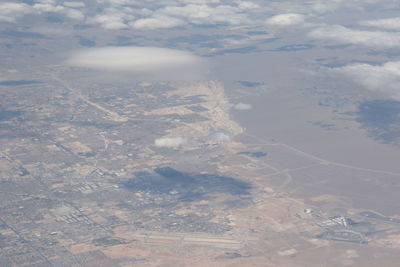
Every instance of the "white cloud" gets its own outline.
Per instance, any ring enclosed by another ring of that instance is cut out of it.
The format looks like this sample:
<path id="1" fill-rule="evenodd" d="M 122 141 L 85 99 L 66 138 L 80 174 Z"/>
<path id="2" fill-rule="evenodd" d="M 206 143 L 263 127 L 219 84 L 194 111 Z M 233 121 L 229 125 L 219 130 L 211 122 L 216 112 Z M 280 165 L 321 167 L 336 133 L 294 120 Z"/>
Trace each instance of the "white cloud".
<path id="1" fill-rule="evenodd" d="M 148 71 L 172 68 L 179 66 L 184 66 L 199 63 L 201 59 L 187 52 L 176 50 L 163 48 L 149 47 L 105 47 L 101 48 L 94 48 L 82 50 L 74 54 L 72 58 L 69 59 L 69 64 L 77 66 L 106 70 L 127 71 Z"/>
<path id="2" fill-rule="evenodd" d="M 15 22 L 18 18 L 22 17 L 27 14 L 32 13 L 36 12 L 35 11 L 32 7 L 26 4 L 21 3 L 5 2 L 4 3 L 0 3 L 0 21 L 11 22 Z"/>
<path id="3" fill-rule="evenodd" d="M 391 18 L 372 20 L 368 20 L 362 21 L 361 20 L 360 25 L 367 26 L 375 27 L 383 29 L 392 30 L 400 30 L 400 17 L 395 17 L 397 18 Z"/>
<path id="4" fill-rule="evenodd" d="M 131 26 L 136 29 L 154 29 L 171 28 L 184 24 L 184 21 L 183 21 L 179 19 L 167 16 L 164 16 L 160 15 L 162 16 L 157 16 L 149 18 L 145 18 L 137 20 L 134 22 L 130 23 Z"/>
<path id="5" fill-rule="evenodd" d="M 142 79 L 153 79 L 169 81 L 175 80 L 201 79 L 206 69 L 205 61 L 202 59 L 188 52 L 177 50 L 163 48 L 149 47 L 104 47 L 102 48 L 92 48 L 80 50 L 73 53 L 66 63 L 71 66 L 90 68 L 90 69 L 125 74 L 131 73 L 136 74 Z"/>
<path id="6" fill-rule="evenodd" d="M 309 36 L 313 38 L 330 40 L 339 43 L 345 43 L 362 45 L 377 48 L 384 48 L 399 47 L 400 39 L 400 33 L 396 32 L 376 31 L 355 30 L 347 28 L 342 26 L 336 25 L 330 25 L 328 26 L 323 26 L 315 29 L 309 33 Z"/>
<path id="7" fill-rule="evenodd" d="M 400 60 L 395 62 L 388 62 L 382 65 L 359 64 L 351 65 L 333 69 L 334 72 L 339 73 L 345 75 L 369 90 L 376 91 L 385 94 L 390 97 L 400 100 Z"/>
<path id="8" fill-rule="evenodd" d="M 248 110 L 252 108 L 253 107 L 249 104 L 243 103 L 238 103 L 234 105 L 233 108 L 237 110 Z"/>
<path id="9" fill-rule="evenodd" d="M 231 142 L 232 138 L 231 137 L 228 133 L 220 131 L 211 135 L 211 141 L 217 143 L 222 143 Z"/>
<path id="10" fill-rule="evenodd" d="M 289 26 L 296 25 L 304 23 L 304 16 L 299 14 L 293 13 L 285 13 L 287 14 L 282 14 L 276 15 L 268 19 L 266 23 L 268 24 L 266 25 L 277 26 Z"/>
<path id="11" fill-rule="evenodd" d="M 184 137 L 161 137 L 163 138 L 156 139 L 154 143 L 156 147 L 178 148 L 187 144 L 188 143 L 188 139 Z"/>

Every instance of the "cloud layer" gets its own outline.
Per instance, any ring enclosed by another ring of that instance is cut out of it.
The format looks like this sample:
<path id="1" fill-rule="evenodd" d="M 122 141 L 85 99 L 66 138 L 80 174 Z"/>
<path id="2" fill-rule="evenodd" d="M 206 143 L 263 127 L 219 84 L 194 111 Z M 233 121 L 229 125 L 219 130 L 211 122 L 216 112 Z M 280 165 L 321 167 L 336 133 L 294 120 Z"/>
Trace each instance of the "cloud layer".
<path id="1" fill-rule="evenodd" d="M 14 2 L 6 2 L 0 3 L 0 21 L 14 23 L 20 18 L 28 14 L 37 14 L 39 15 L 45 13 L 56 13 L 64 15 L 72 19 L 77 20 L 83 20 L 85 17 L 84 13 L 79 9 L 86 6 L 83 2 L 66 2 L 59 4 L 54 0 L 38 0 L 29 5 L 24 3 Z"/>
<path id="2" fill-rule="evenodd" d="M 73 19 L 80 20 L 85 19 L 86 23 L 98 25 L 106 29 L 114 30 L 132 28 L 142 30 L 149 30 L 171 28 L 182 25 L 218 24 L 237 25 L 244 24 L 250 22 L 249 15 L 252 11 L 261 8 L 258 4 L 251 1 L 244 1 L 238 0 L 234 1 L 218 0 L 177 0 L 161 1 L 149 0 L 145 1 L 127 0 L 97 0 L 93 2 L 101 7 L 100 12 L 94 15 L 89 11 L 84 2 L 78 1 L 34 0 L 31 4 L 27 4 L 10 1 L 0 4 L 0 21 L 13 22 L 27 14 L 34 13 L 40 14 L 45 12 L 63 14 Z"/>

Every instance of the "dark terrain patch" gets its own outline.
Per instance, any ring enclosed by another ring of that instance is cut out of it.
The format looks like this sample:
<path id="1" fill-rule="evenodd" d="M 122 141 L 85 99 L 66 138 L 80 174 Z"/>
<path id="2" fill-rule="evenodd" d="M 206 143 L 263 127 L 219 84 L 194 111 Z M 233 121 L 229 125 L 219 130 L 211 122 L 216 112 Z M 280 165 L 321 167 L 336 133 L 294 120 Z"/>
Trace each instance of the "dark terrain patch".
<path id="1" fill-rule="evenodd" d="M 324 48 L 333 50 L 336 49 L 342 49 L 352 46 L 349 44 L 342 44 L 340 45 L 329 45 L 323 46 Z"/>
<path id="2" fill-rule="evenodd" d="M 249 152 L 245 151 L 247 152 L 240 152 L 237 154 L 241 155 L 245 155 L 256 158 L 259 158 L 267 156 L 267 153 L 261 151 L 255 152 Z"/>
<path id="3" fill-rule="evenodd" d="M 281 39 L 280 37 L 274 37 L 272 38 L 267 38 L 260 41 L 260 43 L 271 43 Z"/>
<path id="4" fill-rule="evenodd" d="M 221 255 L 216 257 L 216 259 L 234 259 L 243 257 L 240 253 L 236 252 L 227 252 Z"/>
<path id="5" fill-rule="evenodd" d="M 123 186 L 127 189 L 131 191 L 145 192 L 153 194 L 168 194 L 173 196 L 178 201 L 193 201 L 200 200 L 213 193 L 225 193 L 233 195 L 248 195 L 250 194 L 249 190 L 252 188 L 250 184 L 230 177 L 223 176 L 212 174 L 194 174 L 181 172 L 169 167 L 165 167 L 161 168 L 155 168 L 154 173 L 144 172 L 139 172 L 135 173 L 135 177 L 123 182 Z"/>
<path id="6" fill-rule="evenodd" d="M 239 48 L 225 49 L 209 54 L 209 56 L 219 56 L 229 54 L 243 54 L 260 52 L 263 50 L 260 50 L 258 46 L 252 45 L 249 46 L 241 47 Z"/>
<path id="7" fill-rule="evenodd" d="M 250 192 L 251 187 L 248 183 L 229 177 L 212 174 L 197 174 L 181 172 L 170 167 L 157 168 L 150 172 L 138 172 L 134 173 L 135 177 L 127 180 L 120 184 L 120 188 L 128 189 L 118 194 L 127 194 L 134 195 L 134 200 L 127 202 L 122 200 L 117 206 L 121 209 L 133 211 L 132 219 L 136 228 L 144 230 L 151 231 L 162 229 L 172 232 L 201 232 L 213 234 L 222 234 L 232 229 L 227 219 L 217 222 L 212 220 L 215 216 L 212 211 L 213 207 L 220 207 L 225 209 L 229 209 L 237 207 L 246 207 L 252 204 Z M 201 201 L 199 200 L 208 200 L 209 204 L 193 205 L 193 212 L 188 211 L 184 214 L 176 212 L 183 205 L 187 202 Z M 222 193 L 225 196 L 224 200 L 214 198 Z M 195 212 L 195 210 L 200 211 L 202 216 Z"/>
<path id="8" fill-rule="evenodd" d="M 98 238 L 93 240 L 92 243 L 96 245 L 97 246 L 111 246 L 118 245 L 126 243 L 122 241 L 121 240 L 109 237 L 101 237 L 103 238 Z"/>
<path id="9" fill-rule="evenodd" d="M 87 38 L 81 36 L 77 36 L 79 44 L 82 46 L 87 47 L 92 47 L 96 46 L 96 42 Z"/>
<path id="10" fill-rule="evenodd" d="M 252 36 L 255 35 L 265 35 L 269 33 L 265 31 L 250 31 L 248 32 L 247 33 L 247 34 Z"/>
<path id="11" fill-rule="evenodd" d="M 24 113 L 21 111 L 4 110 L 1 110 L 0 108 L 0 121 L 6 121 L 11 119 L 14 118 L 18 117 Z"/>
<path id="12" fill-rule="evenodd" d="M 72 27 L 76 30 L 82 30 L 92 28 L 93 26 L 85 24 L 77 24 Z"/>
<path id="13" fill-rule="evenodd" d="M 178 45 L 183 44 L 189 44 L 196 45 L 200 47 L 213 48 L 222 48 L 221 44 L 217 41 L 223 37 L 216 35 L 212 35 L 192 34 L 194 35 L 184 36 L 180 36 L 172 38 L 168 40 L 168 46 L 175 47 Z"/>
<path id="14" fill-rule="evenodd" d="M 243 81 L 238 81 L 236 82 L 243 86 L 248 87 L 255 87 L 263 85 L 263 83 L 261 82 L 244 81 Z"/>
<path id="15" fill-rule="evenodd" d="M 308 50 L 314 48 L 315 46 L 311 44 L 291 44 L 293 45 L 288 45 L 277 48 L 272 51 L 276 51 L 291 52 L 306 50 Z"/>
<path id="16" fill-rule="evenodd" d="M 188 109 L 194 112 L 204 112 L 209 110 L 199 105 L 193 105 L 195 106 L 191 106 L 187 107 Z"/>
<path id="17" fill-rule="evenodd" d="M 42 34 L 34 32 L 16 31 L 1 31 L 0 33 L 0 37 L 5 38 L 11 38 L 9 37 L 18 38 L 37 39 L 52 39 Z"/>
<path id="18" fill-rule="evenodd" d="M 22 85 L 39 84 L 43 82 L 32 80 L 7 80 L 5 81 L 0 81 L 0 85 L 5 86 L 18 86 Z"/>
<path id="19" fill-rule="evenodd" d="M 62 23 L 64 22 L 63 19 L 62 19 L 59 17 L 54 15 L 50 15 L 45 18 L 47 22 L 52 23 Z"/>
<path id="20" fill-rule="evenodd" d="M 362 127 L 367 130 L 369 136 L 377 140 L 387 144 L 400 145 L 400 101 L 390 100 L 374 100 L 370 101 L 362 102 L 355 113 L 356 117 L 356 121 L 360 123 Z"/>

